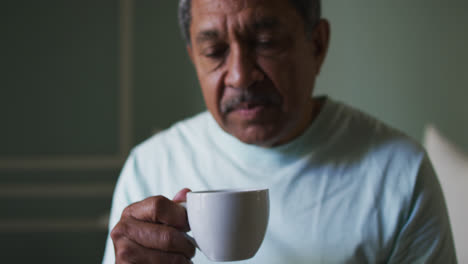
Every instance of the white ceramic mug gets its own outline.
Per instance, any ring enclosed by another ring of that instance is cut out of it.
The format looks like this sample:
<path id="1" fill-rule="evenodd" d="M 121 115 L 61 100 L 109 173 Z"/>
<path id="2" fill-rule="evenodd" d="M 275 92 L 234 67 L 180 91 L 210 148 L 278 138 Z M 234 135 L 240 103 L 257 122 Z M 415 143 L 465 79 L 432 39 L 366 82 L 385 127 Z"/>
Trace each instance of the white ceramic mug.
<path id="1" fill-rule="evenodd" d="M 193 192 L 187 193 L 187 201 L 186 205 L 189 223 L 197 246 L 211 261 L 232 261 L 248 259 L 254 256 L 260 247 L 265 235 L 268 223 L 269 213 L 269 196 L 268 189 L 233 189 L 229 190 L 220 190 Z"/>

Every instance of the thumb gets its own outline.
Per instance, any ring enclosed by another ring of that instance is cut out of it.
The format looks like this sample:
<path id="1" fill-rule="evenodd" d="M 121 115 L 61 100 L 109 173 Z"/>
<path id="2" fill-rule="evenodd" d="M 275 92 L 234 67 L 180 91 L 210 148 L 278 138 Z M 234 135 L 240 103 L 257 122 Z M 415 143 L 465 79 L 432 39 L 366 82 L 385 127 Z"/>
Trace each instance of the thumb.
<path id="1" fill-rule="evenodd" d="M 188 188 L 185 188 L 181 190 L 174 196 L 173 201 L 177 203 L 184 202 L 186 202 L 186 194 L 192 191 Z"/>

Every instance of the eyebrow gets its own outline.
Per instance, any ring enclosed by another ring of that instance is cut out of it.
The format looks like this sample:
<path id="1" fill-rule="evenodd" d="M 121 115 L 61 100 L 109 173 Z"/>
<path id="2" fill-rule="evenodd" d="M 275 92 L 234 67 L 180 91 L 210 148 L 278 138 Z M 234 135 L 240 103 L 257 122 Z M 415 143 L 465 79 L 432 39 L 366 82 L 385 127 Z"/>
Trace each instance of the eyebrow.
<path id="1" fill-rule="evenodd" d="M 275 28 L 279 27 L 280 23 L 278 19 L 274 17 L 266 17 L 258 20 L 253 23 L 253 28 L 255 31 L 270 30 L 277 29 Z M 214 29 L 207 29 L 209 30 L 204 30 L 198 33 L 196 37 L 196 42 L 198 43 L 202 43 L 207 41 L 211 41 L 219 39 L 219 35 L 220 35 L 218 31 Z"/>
<path id="2" fill-rule="evenodd" d="M 253 27 L 256 31 L 267 30 L 271 30 L 277 28 L 280 24 L 279 20 L 275 17 L 266 17 L 258 20 L 253 23 Z"/>
<path id="3" fill-rule="evenodd" d="M 206 41 L 215 40 L 219 38 L 219 34 L 217 30 L 205 30 L 200 32 L 199 32 L 196 37 L 196 41 L 197 43 L 201 43 Z"/>

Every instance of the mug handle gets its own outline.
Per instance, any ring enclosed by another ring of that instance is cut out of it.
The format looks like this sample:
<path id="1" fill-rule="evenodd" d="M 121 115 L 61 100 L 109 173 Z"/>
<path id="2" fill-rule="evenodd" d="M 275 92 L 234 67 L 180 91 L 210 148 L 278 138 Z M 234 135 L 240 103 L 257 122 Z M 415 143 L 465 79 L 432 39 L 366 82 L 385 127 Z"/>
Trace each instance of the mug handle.
<path id="1" fill-rule="evenodd" d="M 200 249 L 195 239 L 191 236 L 186 233 L 184 233 L 184 234 L 189 241 L 198 249 Z M 186 202 L 180 202 L 182 203 L 178 203 L 178 204 L 186 209 L 187 209 Z"/>

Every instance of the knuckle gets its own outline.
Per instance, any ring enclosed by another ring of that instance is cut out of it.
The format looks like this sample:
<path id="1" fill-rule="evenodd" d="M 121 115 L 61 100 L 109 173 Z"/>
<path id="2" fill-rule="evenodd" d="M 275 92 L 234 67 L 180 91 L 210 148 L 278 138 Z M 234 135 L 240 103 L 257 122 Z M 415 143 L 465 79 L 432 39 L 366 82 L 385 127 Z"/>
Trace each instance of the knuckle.
<path id="1" fill-rule="evenodd" d="M 157 195 L 159 196 L 155 196 L 153 200 L 153 209 L 157 209 L 158 208 L 163 207 L 164 203 L 166 202 L 167 198 L 161 195 Z"/>
<path id="2" fill-rule="evenodd" d="M 127 217 L 131 216 L 131 206 L 133 205 L 130 205 L 128 206 L 124 209 L 122 213 L 122 217 Z"/>
<path id="3" fill-rule="evenodd" d="M 166 251 L 170 251 L 174 248 L 175 240 L 175 232 L 170 229 L 165 229 L 161 231 L 160 235 L 160 239 L 162 250 Z"/>
<path id="4" fill-rule="evenodd" d="M 154 222 L 158 221 L 159 216 L 161 211 L 164 210 L 164 205 L 166 202 L 167 198 L 164 197 L 164 196 L 158 195 L 160 196 L 155 196 L 151 201 L 151 220 Z"/>
<path id="5" fill-rule="evenodd" d="M 114 241 L 117 240 L 123 236 L 123 233 L 120 222 L 112 229 L 112 230 L 110 234 L 111 237 Z"/>
<path id="6" fill-rule="evenodd" d="M 124 246 L 124 247 L 119 249 L 117 252 L 117 259 L 121 261 L 129 261 L 133 258 L 132 257 L 134 254 L 133 250 L 129 247 Z"/>
<path id="7" fill-rule="evenodd" d="M 128 225 L 123 221 L 119 221 L 115 227 L 112 230 L 110 235 L 111 237 L 114 241 L 117 240 L 121 239 L 121 238 L 126 236 L 127 233 L 128 235 Z"/>
<path id="8" fill-rule="evenodd" d="M 133 260 L 136 254 L 136 252 L 134 248 L 129 245 L 129 243 L 122 242 L 122 243 L 117 244 L 116 247 L 115 252 L 116 250 L 116 260 L 121 261 L 125 261 L 125 262 Z"/>

